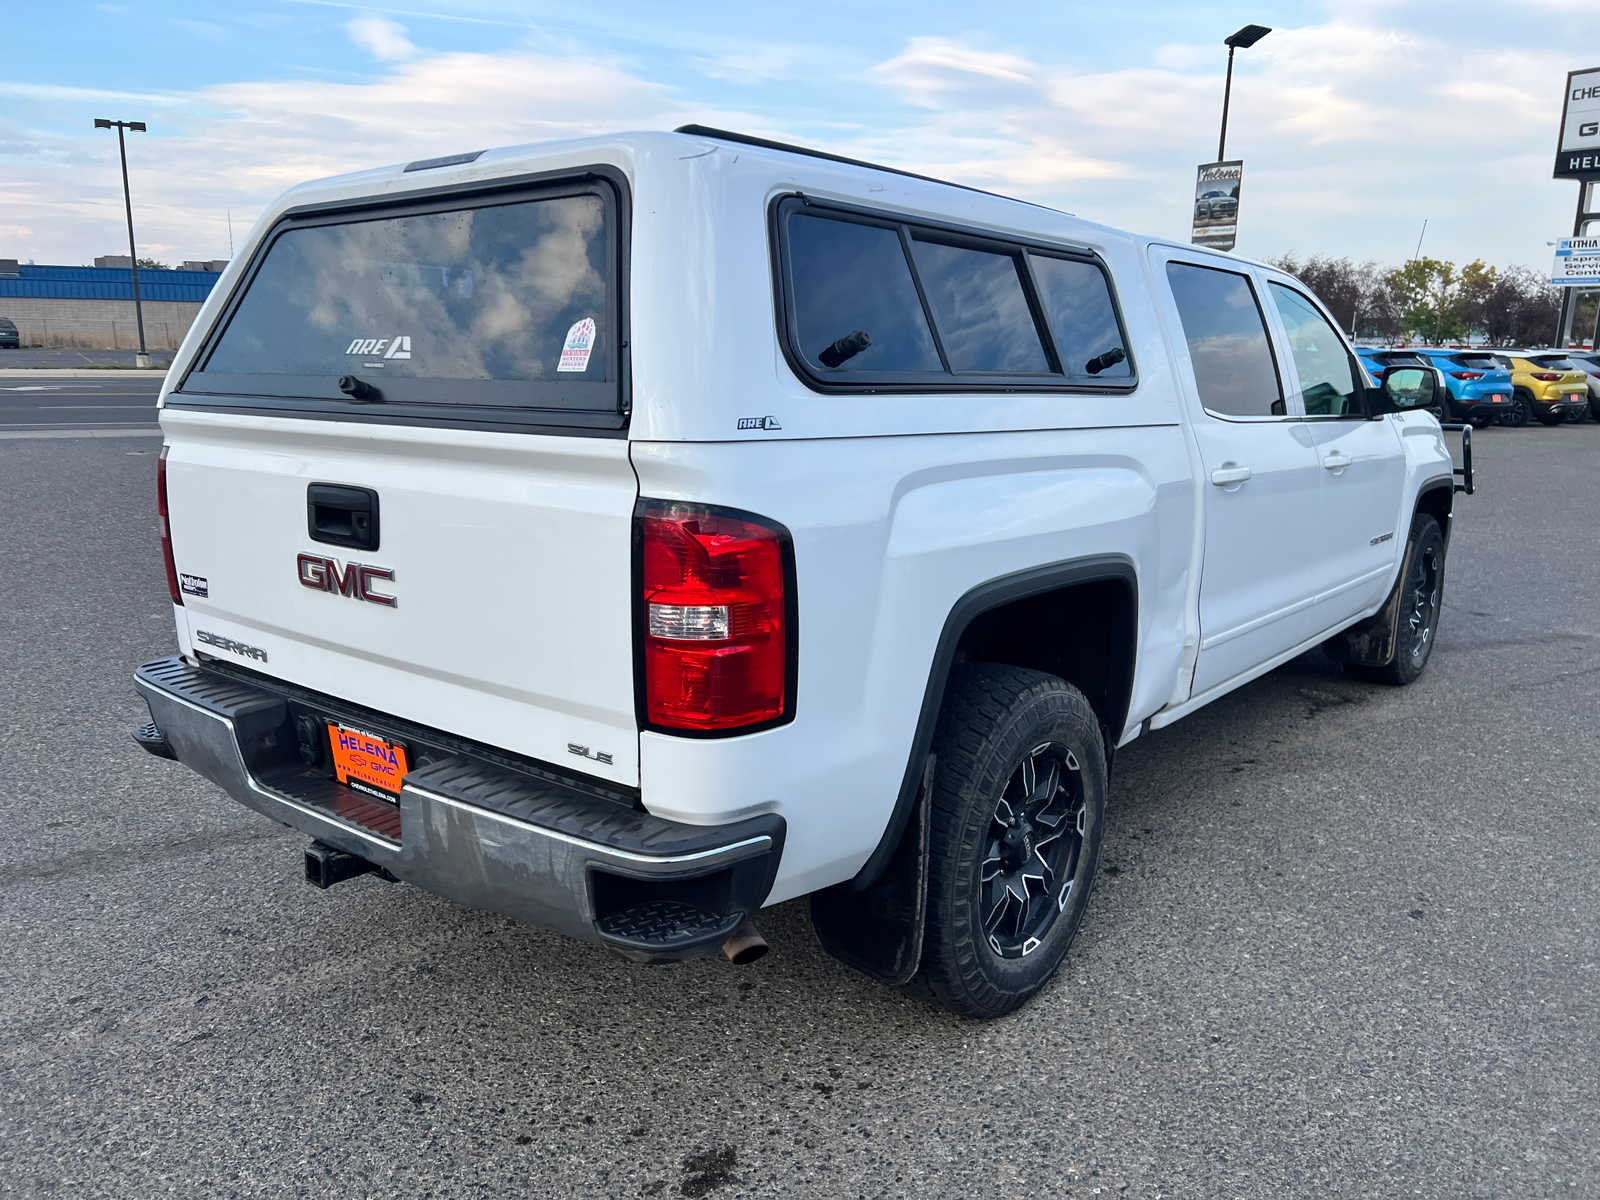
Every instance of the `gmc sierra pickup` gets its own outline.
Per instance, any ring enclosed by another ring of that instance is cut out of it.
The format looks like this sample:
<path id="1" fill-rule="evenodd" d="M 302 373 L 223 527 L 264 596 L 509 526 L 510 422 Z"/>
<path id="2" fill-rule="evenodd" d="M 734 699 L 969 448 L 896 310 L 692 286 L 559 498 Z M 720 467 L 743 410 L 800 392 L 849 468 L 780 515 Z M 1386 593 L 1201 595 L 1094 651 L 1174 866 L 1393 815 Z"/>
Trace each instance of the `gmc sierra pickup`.
<path id="1" fill-rule="evenodd" d="M 135 739 L 311 839 L 305 870 L 320 885 L 371 871 L 653 961 L 724 950 L 740 961 L 765 949 L 751 919 L 764 906 L 807 895 L 821 942 L 845 962 L 975 1017 L 1004 1014 L 1037 992 L 1067 953 L 1095 880 L 1114 751 L 1320 644 L 1358 673 L 1403 685 L 1423 671 L 1437 635 L 1456 478 L 1426 368 L 1394 368 L 1374 387 L 1324 306 L 1293 278 L 1238 258 L 1129 233 L 966 187 L 701 127 L 455 155 L 301 185 L 270 206 L 196 320 L 163 385 L 158 503 L 179 652 L 136 673 L 151 718 Z"/>

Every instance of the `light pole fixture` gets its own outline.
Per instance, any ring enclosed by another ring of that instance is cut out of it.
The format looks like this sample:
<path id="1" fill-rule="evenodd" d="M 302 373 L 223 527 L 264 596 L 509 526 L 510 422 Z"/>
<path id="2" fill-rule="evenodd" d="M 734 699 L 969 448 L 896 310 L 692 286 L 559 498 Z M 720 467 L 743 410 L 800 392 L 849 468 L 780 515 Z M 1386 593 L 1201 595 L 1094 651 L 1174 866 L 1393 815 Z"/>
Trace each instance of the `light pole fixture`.
<path id="1" fill-rule="evenodd" d="M 1218 162 L 1225 161 L 1225 141 L 1231 89 L 1231 79 L 1235 49 L 1250 48 L 1270 32 L 1271 28 L 1249 23 L 1224 40 L 1229 49 L 1224 99 L 1217 157 Z"/>
<path id="2" fill-rule="evenodd" d="M 139 342 L 139 347 L 136 357 L 136 366 L 147 368 L 150 364 L 142 318 L 142 306 L 139 287 L 138 262 L 135 247 L 127 166 L 124 131 L 143 132 L 148 129 L 143 121 L 125 121 L 96 118 L 93 125 L 97 129 L 117 129 L 125 205 L 132 277 L 132 287 Z"/>

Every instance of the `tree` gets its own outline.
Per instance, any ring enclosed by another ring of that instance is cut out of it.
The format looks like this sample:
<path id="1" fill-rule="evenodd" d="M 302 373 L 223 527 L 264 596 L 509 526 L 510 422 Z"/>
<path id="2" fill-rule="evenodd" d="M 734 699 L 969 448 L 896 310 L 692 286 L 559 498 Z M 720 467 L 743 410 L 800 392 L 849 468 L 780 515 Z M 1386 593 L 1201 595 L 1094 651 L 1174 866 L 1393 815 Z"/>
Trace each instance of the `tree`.
<path id="1" fill-rule="evenodd" d="M 164 270 L 171 269 L 168 264 L 164 263 L 152 258 L 141 257 L 137 259 L 137 265 L 140 270 Z"/>
<path id="2" fill-rule="evenodd" d="M 1475 259 L 1461 270 L 1456 297 L 1459 315 L 1470 333 L 1483 331 L 1488 318 L 1488 303 L 1498 277 L 1498 269 L 1485 265 L 1481 259 Z"/>
<path id="3" fill-rule="evenodd" d="M 1468 326 L 1462 315 L 1462 304 L 1456 287 L 1458 276 L 1455 264 L 1429 257 L 1420 257 L 1388 273 L 1386 280 L 1402 312 L 1406 332 L 1428 343 L 1435 344 L 1465 338 Z"/>
<path id="4" fill-rule="evenodd" d="M 1355 332 L 1358 337 L 1398 341 L 1403 335 L 1403 313 L 1394 291 L 1387 281 L 1388 272 L 1374 262 L 1366 262 L 1360 269 L 1359 275 L 1362 289 L 1363 301 Z"/>
<path id="5" fill-rule="evenodd" d="M 1560 302 L 1559 293 L 1541 274 L 1523 266 L 1514 266 L 1499 272 L 1485 299 L 1483 329 L 1488 341 L 1496 345 L 1541 345 L 1555 337 Z"/>

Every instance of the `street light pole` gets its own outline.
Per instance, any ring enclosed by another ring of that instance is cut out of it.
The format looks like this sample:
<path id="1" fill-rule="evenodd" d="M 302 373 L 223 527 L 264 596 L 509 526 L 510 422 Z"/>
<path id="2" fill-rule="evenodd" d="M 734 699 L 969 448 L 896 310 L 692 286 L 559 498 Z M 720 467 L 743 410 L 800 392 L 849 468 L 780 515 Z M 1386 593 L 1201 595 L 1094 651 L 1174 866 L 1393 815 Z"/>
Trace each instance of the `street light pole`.
<path id="1" fill-rule="evenodd" d="M 1243 27 L 1224 40 L 1229 49 L 1217 158 L 1218 163 L 1225 160 L 1225 145 L 1228 115 L 1231 96 L 1231 80 L 1235 50 L 1252 46 L 1271 31 L 1270 27 L 1251 24 Z"/>
<path id="2" fill-rule="evenodd" d="M 124 131 L 144 132 L 147 128 L 145 122 L 97 119 L 93 120 L 95 128 L 116 128 L 118 137 L 129 247 L 133 297 L 135 305 L 139 347 L 136 357 L 136 366 L 148 367 L 150 363 L 142 317 L 142 309 L 131 207 L 131 195 L 128 178 Z"/>

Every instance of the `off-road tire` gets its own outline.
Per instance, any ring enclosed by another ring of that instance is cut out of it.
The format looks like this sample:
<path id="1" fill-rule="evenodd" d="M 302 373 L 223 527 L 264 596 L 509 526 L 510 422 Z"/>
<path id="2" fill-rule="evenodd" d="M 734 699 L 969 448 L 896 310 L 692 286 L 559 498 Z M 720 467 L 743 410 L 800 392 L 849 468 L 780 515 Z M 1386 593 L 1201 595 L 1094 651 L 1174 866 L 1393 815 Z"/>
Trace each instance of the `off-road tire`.
<path id="1" fill-rule="evenodd" d="M 1104 739 L 1099 719 L 1083 693 L 1059 677 L 1035 670 L 991 664 L 967 664 L 952 673 L 935 735 L 936 770 L 930 815 L 927 913 L 922 962 L 914 987 L 950 1011 L 973 1018 L 995 1018 L 1011 1012 L 1033 997 L 1051 978 L 1073 940 L 1092 889 L 1102 837 L 1108 782 Z M 1069 778 L 1081 801 L 1073 819 L 1078 838 L 1071 870 L 1061 868 L 1059 889 L 1038 895 L 1048 925 L 1039 932 L 1036 946 L 1017 957 L 1002 957 L 984 930 L 985 858 L 991 850 L 997 801 L 1009 795 L 1025 759 L 1036 761 L 1042 751 L 1075 768 Z"/>
<path id="2" fill-rule="evenodd" d="M 1411 684 L 1422 674 L 1434 648 L 1442 615 L 1445 571 L 1445 542 L 1438 522 L 1431 514 L 1419 513 L 1414 516 L 1400 576 L 1395 585 L 1399 598 L 1394 658 L 1383 667 L 1346 666 L 1347 672 L 1358 677 L 1397 686 Z M 1423 607 L 1426 611 L 1421 620 L 1416 619 Z"/>

